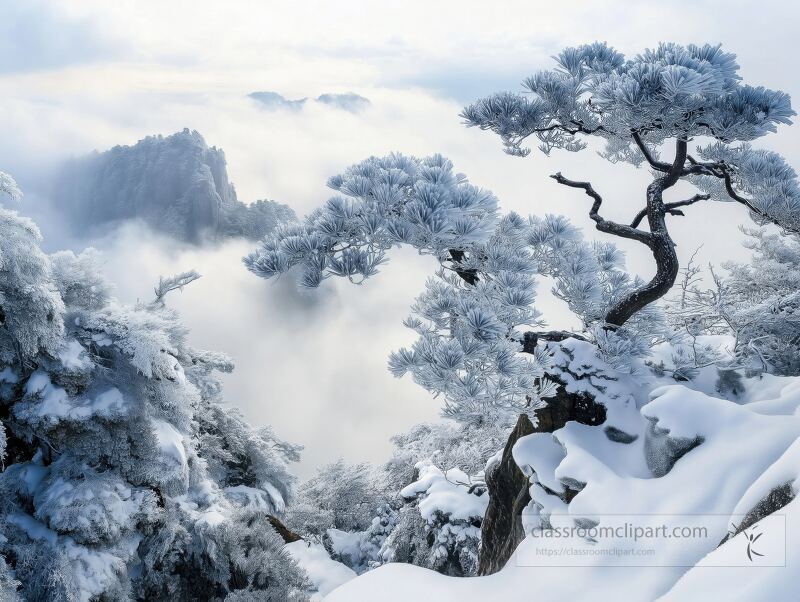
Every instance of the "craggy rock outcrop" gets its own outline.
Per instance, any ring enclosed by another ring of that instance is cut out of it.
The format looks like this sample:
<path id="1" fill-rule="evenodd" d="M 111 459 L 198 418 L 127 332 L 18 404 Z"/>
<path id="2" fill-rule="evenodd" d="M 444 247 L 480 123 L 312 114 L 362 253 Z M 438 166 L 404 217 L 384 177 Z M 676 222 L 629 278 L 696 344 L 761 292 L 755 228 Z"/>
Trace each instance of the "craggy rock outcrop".
<path id="1" fill-rule="evenodd" d="M 703 437 L 684 438 L 672 437 L 667 430 L 660 428 L 656 422 L 651 421 L 645 435 L 644 446 L 646 462 L 654 477 L 658 478 L 666 475 L 680 458 L 703 442 Z"/>
<path id="2" fill-rule="evenodd" d="M 536 432 L 553 432 L 561 428 L 570 420 L 590 425 L 601 425 L 606 419 L 605 407 L 595 402 L 589 395 L 582 393 L 570 393 L 561 385 L 554 397 L 549 399 L 546 406 L 536 411 L 537 423 L 535 428 L 527 415 L 521 415 L 509 437 L 500 460 L 487 470 L 486 479 L 490 500 L 481 528 L 481 546 L 478 571 L 479 576 L 491 574 L 501 570 L 525 536 L 521 516 L 523 510 L 531 500 L 528 479 L 514 461 L 512 454 L 513 447 L 520 438 Z M 568 489 L 568 498 L 577 492 Z"/>
<path id="3" fill-rule="evenodd" d="M 57 207 L 62 210 L 73 226 L 81 232 L 132 219 L 140 219 L 153 229 L 182 241 L 197 243 L 205 240 L 239 236 L 255 239 L 261 238 L 280 222 L 294 218 L 294 213 L 289 207 L 270 201 L 260 201 L 250 206 L 238 201 L 233 185 L 228 179 L 224 151 L 215 147 L 209 147 L 198 132 L 185 129 L 181 132 L 168 136 L 149 136 L 132 146 L 117 146 L 105 152 L 95 153 L 68 161 L 56 179 L 52 196 Z"/>

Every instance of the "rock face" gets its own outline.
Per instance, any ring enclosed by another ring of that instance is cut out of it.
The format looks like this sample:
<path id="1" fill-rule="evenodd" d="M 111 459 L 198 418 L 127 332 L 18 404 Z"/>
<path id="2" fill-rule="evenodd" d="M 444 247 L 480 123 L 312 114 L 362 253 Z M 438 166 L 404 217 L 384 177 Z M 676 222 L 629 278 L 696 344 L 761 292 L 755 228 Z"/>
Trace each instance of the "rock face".
<path id="1" fill-rule="evenodd" d="M 490 499 L 481 527 L 481 544 L 478 567 L 478 575 L 492 574 L 503 568 L 517 546 L 525 537 L 520 513 L 530 501 L 528 479 L 516 464 L 512 455 L 514 444 L 521 438 L 535 432 L 534 426 L 526 414 L 521 414 L 504 448 L 501 459 L 488 470 L 485 476 Z"/>
<path id="2" fill-rule="evenodd" d="M 751 509 L 744 517 L 739 525 L 733 530 L 718 544 L 721 545 L 734 537 L 739 533 L 750 527 L 765 517 L 774 513 L 783 508 L 793 501 L 795 497 L 791 482 L 790 482 L 774 488 Z"/>
<path id="3" fill-rule="evenodd" d="M 236 236 L 260 238 L 280 221 L 293 218 L 294 214 L 290 207 L 269 201 L 262 201 L 250 206 L 238 201 L 234 187 L 228 179 L 224 151 L 209 146 L 198 132 L 185 129 L 181 132 L 168 136 L 150 136 L 131 146 L 117 146 L 105 152 L 90 155 L 67 162 L 55 182 L 53 197 L 57 204 L 68 216 L 72 226 L 83 231 L 131 219 L 140 219 L 154 229 L 183 241 L 198 243 L 205 240 Z"/>
<path id="4" fill-rule="evenodd" d="M 703 442 L 703 437 L 686 438 L 672 437 L 669 432 L 659 427 L 657 423 L 651 421 L 645 434 L 645 459 L 648 467 L 656 478 L 666 475 L 680 458 Z"/>
<path id="5" fill-rule="evenodd" d="M 490 500 L 481 528 L 481 545 L 478 570 L 478 575 L 489 575 L 501 570 L 525 536 L 521 515 L 523 510 L 531 500 L 529 489 L 529 480 L 515 462 L 512 453 L 513 447 L 520 438 L 536 432 L 553 432 L 563 427 L 569 420 L 591 425 L 599 425 L 606 421 L 605 407 L 597 403 L 589 395 L 568 392 L 564 386 L 560 386 L 555 396 L 549 399 L 546 406 L 536 411 L 537 423 L 535 428 L 526 414 L 520 415 L 503 451 L 501 459 L 487 470 L 486 479 Z M 565 495 L 569 498 L 577 492 L 569 489 Z"/>

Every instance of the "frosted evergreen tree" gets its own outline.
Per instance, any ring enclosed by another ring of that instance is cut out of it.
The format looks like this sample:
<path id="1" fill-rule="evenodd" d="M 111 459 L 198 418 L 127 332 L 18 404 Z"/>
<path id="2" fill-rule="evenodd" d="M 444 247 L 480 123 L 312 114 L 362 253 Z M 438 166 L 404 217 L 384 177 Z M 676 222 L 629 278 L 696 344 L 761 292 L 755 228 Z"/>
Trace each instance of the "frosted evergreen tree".
<path id="1" fill-rule="evenodd" d="M 100 277 L 95 252 L 45 254 L 39 249 L 40 235 L 34 223 L 0 206 L 0 449 L 3 461 L 0 482 L 0 593 L 16 589 L 18 581 L 20 597 L 31 600 L 223 599 L 230 594 L 252 594 L 266 600 L 302 599 L 305 577 L 283 550 L 283 541 L 269 525 L 269 515 L 280 514 L 291 497 L 294 483 L 286 462 L 297 458 L 297 448 L 277 439 L 270 430 L 253 430 L 235 413 L 223 408 L 220 385 L 214 373 L 232 370 L 231 361 L 221 354 L 193 349 L 186 343 L 186 330 L 164 300 L 165 294 L 199 276 L 193 272 L 160 281 L 154 302 L 125 307 L 110 296 L 110 286 Z M 16 191 L 13 181 L 2 173 L 0 180 L 4 191 Z"/>
<path id="2" fill-rule="evenodd" d="M 318 469 L 316 474 L 298 488 L 296 502 L 291 508 L 286 518 L 288 524 L 298 529 L 303 535 L 313 539 L 322 540 L 330 529 L 349 532 L 366 530 L 380 507 L 387 502 L 388 494 L 381 474 L 372 466 L 366 463 L 349 464 L 340 459 Z"/>
<path id="3" fill-rule="evenodd" d="M 791 375 L 800 375 L 800 263 L 800 242 L 797 236 L 783 236 L 764 228 L 744 230 L 748 237 L 746 246 L 754 251 L 750 263 L 728 263 L 723 265 L 725 270 L 711 270 L 711 287 L 698 277 L 681 288 L 681 295 L 672 301 L 669 308 L 671 319 L 693 337 L 709 334 L 733 335 L 732 356 L 722 358 L 722 366 L 730 368 L 744 368 L 749 371 Z"/>
<path id="4" fill-rule="evenodd" d="M 527 139 L 538 140 L 540 150 L 546 154 L 557 148 L 577 152 L 587 147 L 587 141 L 595 137 L 605 143 L 604 157 L 613 163 L 624 162 L 649 165 L 654 177 L 644 193 L 644 207 L 634 214 L 629 224 L 618 223 L 600 216 L 603 199 L 590 183 L 568 179 L 559 172 L 552 176 L 560 184 L 582 190 L 593 200 L 589 215 L 601 232 L 643 243 L 653 255 L 657 270 L 652 280 L 620 297 L 604 316 L 608 325 L 621 326 L 640 310 L 669 293 L 679 272 L 679 263 L 667 225 L 667 216 L 682 215 L 685 207 L 712 199 L 736 202 L 746 207 L 756 223 L 774 223 L 789 232 L 800 233 L 800 194 L 795 173 L 776 152 L 753 149 L 748 143 L 777 129 L 794 115 L 787 93 L 741 84 L 735 55 L 723 51 L 719 45 L 688 46 L 666 43 L 629 59 L 602 42 L 565 49 L 555 57 L 556 69 L 539 72 L 524 81 L 525 93 L 499 93 L 480 100 L 464 109 L 462 115 L 468 125 L 498 133 L 509 155 L 528 156 Z M 683 179 L 696 185 L 700 192 L 687 199 L 666 201 L 663 194 Z"/>

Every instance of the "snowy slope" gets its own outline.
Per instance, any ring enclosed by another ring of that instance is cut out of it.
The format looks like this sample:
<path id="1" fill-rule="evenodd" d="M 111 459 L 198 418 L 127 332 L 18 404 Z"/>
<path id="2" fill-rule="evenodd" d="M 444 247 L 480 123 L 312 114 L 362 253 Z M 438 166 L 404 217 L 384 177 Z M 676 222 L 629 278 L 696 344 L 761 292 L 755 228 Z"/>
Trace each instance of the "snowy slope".
<path id="1" fill-rule="evenodd" d="M 386 565 L 339 587 L 326 598 L 330 602 L 372 600 L 378 590 L 382 600 L 432 599 L 446 601 L 608 600 L 622 596 L 631 601 L 723 599 L 742 600 L 792 600 L 800 573 L 800 511 L 796 501 L 720 545 L 730 532 L 744 522 L 744 516 L 776 488 L 789 487 L 795 495 L 800 487 L 800 378 L 766 377 L 745 379 L 737 399 L 723 399 L 714 390 L 714 377 L 702 372 L 693 382 L 663 386 L 669 380 L 654 379 L 634 395 L 616 395 L 612 385 L 601 396 L 609 415 L 603 426 L 592 427 L 572 422 L 553 434 L 535 434 L 521 440 L 515 449 L 515 460 L 532 478 L 532 502 L 523 516 L 527 529 L 574 526 L 587 519 L 613 525 L 613 515 L 660 515 L 685 517 L 700 514 L 705 536 L 685 539 L 657 538 L 632 543 L 625 537 L 605 539 L 603 545 L 653 550 L 652 566 L 621 566 L 648 562 L 610 560 L 606 557 L 572 559 L 573 566 L 544 566 L 570 563 L 539 556 L 542 540 L 529 536 L 503 571 L 491 576 L 468 579 L 449 578 L 421 568 L 404 565 Z M 775 547 L 784 542 L 782 529 L 772 526 L 756 544 L 758 552 L 752 566 L 744 554 L 748 541 L 769 519 L 786 520 L 786 567 L 767 566 L 784 560 Z M 554 495 L 567 488 L 578 492 L 568 505 Z M 576 534 L 557 545 L 586 546 L 586 541 Z M 614 381 L 621 391 L 632 389 L 622 381 Z M 608 435 L 610 425 L 626 437 Z"/>

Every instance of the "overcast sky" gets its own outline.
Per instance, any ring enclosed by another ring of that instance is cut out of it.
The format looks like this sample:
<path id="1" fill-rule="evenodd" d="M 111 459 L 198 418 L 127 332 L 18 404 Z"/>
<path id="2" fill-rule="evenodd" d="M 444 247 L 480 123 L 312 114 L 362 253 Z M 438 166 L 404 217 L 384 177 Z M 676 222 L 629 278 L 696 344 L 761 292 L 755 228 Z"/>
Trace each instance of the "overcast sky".
<path id="1" fill-rule="evenodd" d="M 629 220 L 642 203 L 647 172 L 608 164 L 591 152 L 516 159 L 504 155 L 495 136 L 462 127 L 457 114 L 465 103 L 494 90 L 517 89 L 523 77 L 552 64 L 549 57 L 565 46 L 602 39 L 630 55 L 663 41 L 721 43 L 738 54 L 744 81 L 800 95 L 797 30 L 799 8 L 794 2 L 572 2 L 288 1 L 77 1 L 3 0 L 0 7 L 0 168 L 15 175 L 28 196 L 21 210 L 40 219 L 49 250 L 80 244 L 65 237 L 58 220 L 44 211 L 48 177 L 65 157 L 134 142 L 149 134 L 168 134 L 187 127 L 201 131 L 209 144 L 224 148 L 240 201 L 270 198 L 289 204 L 301 215 L 327 200 L 326 178 L 367 156 L 397 151 L 419 155 L 442 152 L 474 183 L 494 191 L 504 208 L 524 213 L 564 213 L 594 237 L 584 196 L 555 184 L 547 175 L 559 170 L 572 179 L 590 179 L 607 200 L 607 217 Z M 421 420 L 436 419 L 440 404 L 410 381 L 393 379 L 385 370 L 388 352 L 414 339 L 400 324 L 433 267 L 431 260 L 400 251 L 380 275 L 361 287 L 334 281 L 313 297 L 298 295 L 287 282 L 269 283 L 246 273 L 239 260 L 250 246 L 239 241 L 217 249 L 186 249 L 129 228 L 104 245 L 108 273 L 123 300 L 147 297 L 157 276 L 195 267 L 206 276 L 170 301 L 182 311 L 195 344 L 223 351 L 236 359 L 237 371 L 225 378 L 227 397 L 255 423 L 274 425 L 279 434 L 308 447 L 299 474 L 339 457 L 383 461 L 390 448 L 388 437 Z M 746 257 L 736 226 L 749 221 L 740 206 L 698 205 L 673 222 L 673 234 L 684 261 L 702 242 L 701 261 L 717 263 Z M 354 92 L 371 99 L 370 109 L 354 115 L 314 102 L 297 111 L 266 111 L 246 94 L 267 90 L 297 99 L 332 92 Z M 761 140 L 800 166 L 800 126 Z M 548 297 L 546 284 L 541 287 L 541 305 L 554 327 L 568 324 L 565 311 Z M 647 276 L 654 267 L 637 246 L 625 245 L 629 268 Z"/>

